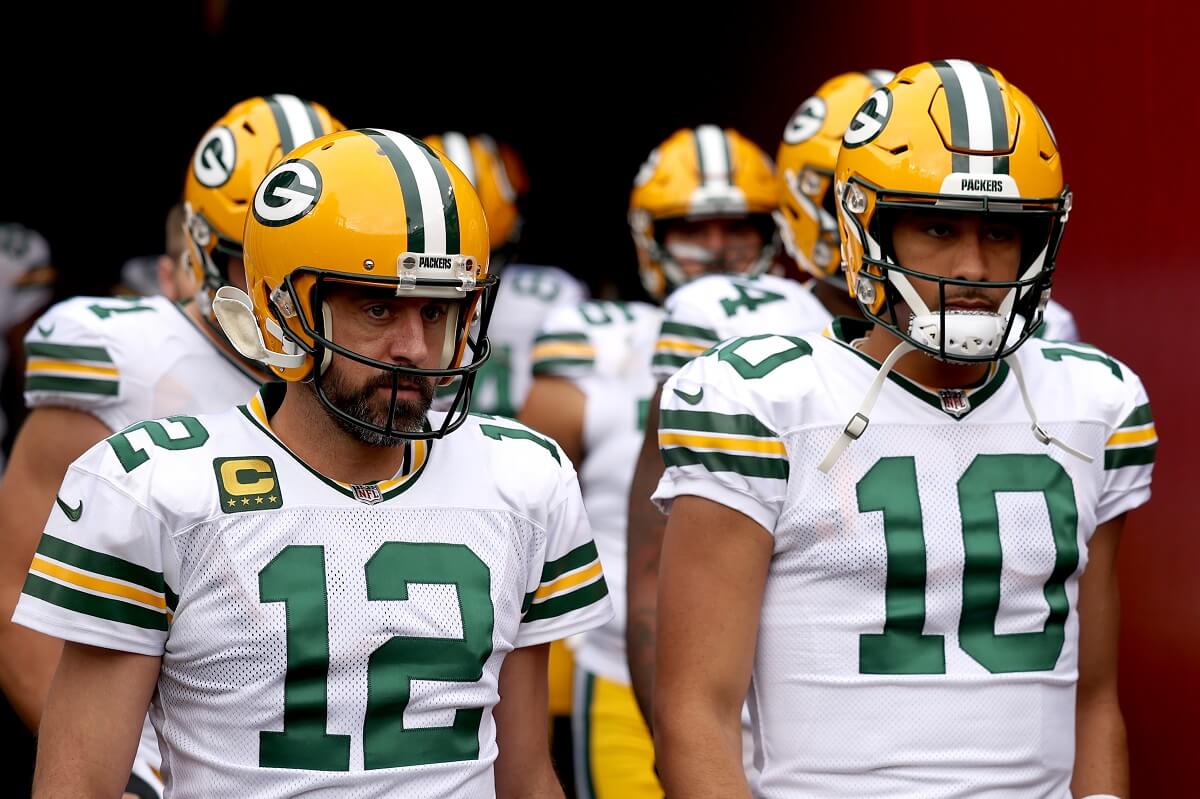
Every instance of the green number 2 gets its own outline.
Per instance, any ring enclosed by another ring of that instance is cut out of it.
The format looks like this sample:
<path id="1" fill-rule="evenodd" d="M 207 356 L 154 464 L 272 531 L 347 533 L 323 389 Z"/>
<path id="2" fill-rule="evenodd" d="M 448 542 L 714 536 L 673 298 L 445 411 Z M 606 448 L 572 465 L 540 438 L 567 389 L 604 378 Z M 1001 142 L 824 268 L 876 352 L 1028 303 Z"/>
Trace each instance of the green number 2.
<path id="1" fill-rule="evenodd" d="M 1064 583 L 1078 566 L 1079 550 L 1075 534 L 1078 518 L 1072 479 L 1058 462 L 1041 454 L 978 455 L 957 483 L 965 557 L 962 608 L 958 632 L 960 648 L 991 673 L 1052 671 L 1061 653 L 1069 603 Z M 882 511 L 887 552 L 886 613 L 884 633 L 859 636 L 860 674 L 945 674 L 944 636 L 922 634 L 925 620 L 926 561 L 924 535 L 914 458 L 890 457 L 879 460 L 856 485 L 860 513 Z M 1042 590 L 1050 611 L 1042 631 L 999 634 L 994 629 L 999 612 L 1002 554 L 997 494 L 1009 492 L 1041 493 L 1045 499 L 1055 551 L 1055 564 Z"/>
<path id="2" fill-rule="evenodd" d="M 149 454 L 143 449 L 135 447 L 129 440 L 129 435 L 139 430 L 144 430 L 155 445 L 164 449 L 178 451 L 201 447 L 208 439 L 209 433 L 195 418 L 187 416 L 172 416 L 165 420 L 182 425 L 188 435 L 178 438 L 172 438 L 161 423 L 153 420 L 140 422 L 131 426 L 107 439 L 127 474 L 150 459 Z"/>
<path id="3" fill-rule="evenodd" d="M 396 635 L 373 651 L 368 662 L 368 694 L 363 730 L 364 768 L 370 770 L 478 759 L 483 707 L 457 708 L 451 726 L 407 728 L 403 717 L 410 700 L 412 680 L 475 682 L 482 677 L 484 664 L 491 655 L 494 615 L 490 594 L 490 569 L 475 553 L 462 544 L 385 542 L 364 566 L 369 601 L 407 601 L 412 583 L 452 585 L 457 590 L 463 638 L 444 638 Z M 350 735 L 328 733 L 329 617 L 324 547 L 292 544 L 281 551 L 259 574 L 260 602 L 286 604 L 287 652 L 282 731 L 259 731 L 259 766 L 348 772 L 350 761 Z"/>

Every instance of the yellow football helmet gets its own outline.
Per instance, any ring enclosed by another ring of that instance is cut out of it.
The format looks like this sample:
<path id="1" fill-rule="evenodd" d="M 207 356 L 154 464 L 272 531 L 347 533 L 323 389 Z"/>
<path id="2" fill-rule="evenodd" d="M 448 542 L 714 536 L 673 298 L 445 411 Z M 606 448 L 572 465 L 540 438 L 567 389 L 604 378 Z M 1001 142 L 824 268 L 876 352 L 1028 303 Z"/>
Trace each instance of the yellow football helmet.
<path id="1" fill-rule="evenodd" d="M 510 175 L 500 147 L 490 136 L 482 135 L 468 137 L 458 132 L 448 132 L 425 137 L 424 142 L 444 153 L 463 171 L 478 193 L 488 221 L 492 254 L 492 272 L 498 272 L 498 257 L 507 258 L 519 238 L 521 227 L 521 219 L 518 206 L 519 192 Z M 519 179 L 523 182 L 523 174 Z"/>
<path id="2" fill-rule="evenodd" d="M 887 70 L 869 70 L 842 74 L 828 80 L 798 107 L 785 127 L 776 158 L 776 175 L 779 205 L 773 214 L 785 249 L 799 267 L 815 278 L 831 282 L 841 288 L 846 284 L 841 274 L 838 232 L 833 194 L 834 172 L 842 137 L 853 116 L 869 95 L 893 78 L 895 74 Z"/>
<path id="3" fill-rule="evenodd" d="M 248 294 L 228 285 L 218 291 L 213 306 L 225 334 L 243 356 L 266 363 L 275 374 L 287 381 L 313 380 L 319 399 L 335 414 L 374 433 L 403 438 L 438 438 L 465 422 L 475 374 L 490 354 L 486 335 L 497 278 L 489 273 L 489 232 L 481 201 L 467 177 L 445 156 L 419 140 L 388 130 L 362 129 L 330 134 L 297 148 L 262 180 L 253 196 L 244 239 Z M 374 360 L 333 343 L 323 291 L 329 281 L 388 288 L 400 296 L 441 298 L 452 301 L 438 369 L 424 369 Z M 335 353 L 379 369 L 392 377 L 394 410 L 398 380 L 404 376 L 431 378 L 443 384 L 455 377 L 463 378 L 444 423 L 435 431 L 406 431 L 378 425 L 345 414 L 330 402 L 322 386 L 322 375 Z M 478 315 L 480 324 L 473 341 L 470 333 L 471 321 Z M 471 361 L 464 365 L 464 352 L 471 347 Z"/>
<path id="4" fill-rule="evenodd" d="M 891 330 L 904 341 L 943 360 L 972 362 L 1006 358 L 1038 328 L 1050 294 L 1055 258 L 1073 200 L 1064 182 L 1060 157 L 1052 131 L 1036 104 L 995 70 L 963 60 L 930 61 L 907 68 L 866 100 L 846 129 L 836 168 L 837 215 L 848 286 L 868 319 Z M 1022 254 L 1020 271 L 1011 282 L 985 284 L 930 276 L 896 261 L 891 246 L 890 224 L 898 212 L 917 209 L 994 215 L 1021 227 Z M 1009 290 L 997 314 L 959 314 L 928 308 L 912 286 L 909 277 L 936 282 L 943 297 L 947 285 L 976 285 Z M 896 307 L 907 304 L 907 318 Z"/>
<path id="5" fill-rule="evenodd" d="M 185 179 L 184 198 L 186 239 L 184 257 L 195 278 L 201 310 L 210 316 L 212 298 L 219 288 L 230 283 L 229 258 L 242 259 L 242 237 L 251 200 L 260 181 L 289 151 L 310 140 L 345 128 L 323 106 L 288 95 L 279 94 L 251 98 L 234 105 L 202 138 L 195 151 Z"/>
<path id="6" fill-rule="evenodd" d="M 764 246 L 746 273 L 759 274 L 770 268 L 776 249 L 774 231 L 770 216 L 778 202 L 771 159 L 757 146 L 734 130 L 711 125 L 678 130 L 652 151 L 635 178 L 629 204 L 628 219 L 638 256 L 642 283 L 650 296 L 661 299 L 688 279 L 684 271 L 662 244 L 662 223 L 671 220 L 697 220 L 716 217 L 748 218 L 761 224 Z"/>

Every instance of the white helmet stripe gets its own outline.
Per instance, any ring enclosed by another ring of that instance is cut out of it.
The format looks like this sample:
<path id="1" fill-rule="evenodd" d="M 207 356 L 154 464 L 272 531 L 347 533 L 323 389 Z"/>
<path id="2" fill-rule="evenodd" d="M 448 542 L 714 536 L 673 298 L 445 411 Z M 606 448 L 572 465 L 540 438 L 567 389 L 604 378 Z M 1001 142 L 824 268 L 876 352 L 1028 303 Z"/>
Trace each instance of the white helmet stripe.
<path id="1" fill-rule="evenodd" d="M 974 64 L 963 60 L 954 59 L 946 61 L 958 78 L 965 104 L 969 148 L 974 151 L 994 151 L 998 146 L 993 140 L 992 115 L 988 96 L 981 75 Z M 974 173 L 993 174 L 993 156 L 973 156 L 969 157 L 969 172 Z"/>
<path id="2" fill-rule="evenodd" d="M 714 183 L 725 185 L 731 184 L 731 166 L 724 131 L 715 125 L 701 125 L 696 128 L 694 132 L 700 164 L 702 186 Z"/>
<path id="3" fill-rule="evenodd" d="M 473 186 L 478 187 L 475 163 L 470 147 L 469 139 L 461 133 L 452 131 L 443 134 L 442 139 L 445 153 L 450 159 L 466 176 Z"/>
<path id="4" fill-rule="evenodd" d="M 445 253 L 447 245 L 446 212 L 443 206 L 440 188 L 432 166 L 419 145 L 407 136 L 392 131 L 381 130 L 377 131 L 394 143 L 412 171 L 418 189 L 424 226 L 424 248 L 423 252 L 433 254 Z"/>
<path id="5" fill-rule="evenodd" d="M 282 149 L 285 154 L 320 135 L 314 128 L 304 102 L 293 95 L 277 94 L 269 98 L 282 113 L 276 114 L 276 121 L 279 127 Z"/>

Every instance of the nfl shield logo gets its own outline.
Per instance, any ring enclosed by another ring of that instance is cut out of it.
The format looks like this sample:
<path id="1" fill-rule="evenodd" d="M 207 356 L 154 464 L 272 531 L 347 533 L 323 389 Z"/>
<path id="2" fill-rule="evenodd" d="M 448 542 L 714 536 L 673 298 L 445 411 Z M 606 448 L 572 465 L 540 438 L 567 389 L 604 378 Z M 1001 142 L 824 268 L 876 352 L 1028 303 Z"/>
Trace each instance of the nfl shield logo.
<path id="1" fill-rule="evenodd" d="M 945 412 L 959 418 L 970 410 L 970 403 L 965 391 L 958 389 L 941 389 L 939 393 L 942 408 Z"/>
<path id="2" fill-rule="evenodd" d="M 351 487 L 355 499 L 366 504 L 371 505 L 378 503 L 382 500 L 382 495 L 377 485 L 371 484 L 353 484 Z"/>

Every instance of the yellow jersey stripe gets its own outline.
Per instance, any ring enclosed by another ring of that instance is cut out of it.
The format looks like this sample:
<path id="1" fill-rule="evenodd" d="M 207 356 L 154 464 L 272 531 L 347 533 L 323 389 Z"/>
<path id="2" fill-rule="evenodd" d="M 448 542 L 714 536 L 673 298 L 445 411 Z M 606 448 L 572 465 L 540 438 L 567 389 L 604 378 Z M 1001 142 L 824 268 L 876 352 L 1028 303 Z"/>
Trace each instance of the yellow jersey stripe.
<path id="1" fill-rule="evenodd" d="M 786 456 L 786 449 L 783 442 L 779 440 L 757 439 L 742 439 L 711 435 L 698 435 L 659 431 L 659 446 L 681 446 L 692 448 L 713 449 L 730 452 L 748 452 L 773 455 Z"/>
<path id="2" fill-rule="evenodd" d="M 578 358 L 594 358 L 596 349 L 589 344 L 562 343 L 543 343 L 534 347 L 531 357 L 535 360 L 547 358 L 573 357 Z"/>
<path id="3" fill-rule="evenodd" d="M 1105 447 L 1112 446 L 1138 444 L 1146 444 L 1157 440 L 1156 430 L 1153 424 L 1146 428 L 1138 430 L 1120 430 L 1114 433 L 1107 441 Z"/>
<path id="4" fill-rule="evenodd" d="M 699 354 L 707 351 L 712 345 L 697 344 L 689 341 L 677 339 L 659 339 L 655 345 L 655 352 L 681 351 L 695 353 Z"/>
<path id="5" fill-rule="evenodd" d="M 104 377 L 118 378 L 119 374 L 117 367 L 93 366 L 78 362 L 40 358 L 30 358 L 26 365 L 26 372 L 32 374 L 70 373 Z"/>
<path id="6" fill-rule="evenodd" d="M 602 573 L 601 563 L 597 560 L 582 570 L 562 577 L 552 582 L 539 587 L 534 596 L 534 601 L 542 600 L 552 595 L 577 586 L 593 579 Z"/>
<path id="7" fill-rule="evenodd" d="M 56 578 L 64 582 L 114 597 L 130 599 L 166 612 L 166 603 L 164 597 L 117 582 L 74 571 L 45 559 L 40 556 L 35 556 L 31 566 L 31 571 Z"/>

